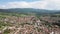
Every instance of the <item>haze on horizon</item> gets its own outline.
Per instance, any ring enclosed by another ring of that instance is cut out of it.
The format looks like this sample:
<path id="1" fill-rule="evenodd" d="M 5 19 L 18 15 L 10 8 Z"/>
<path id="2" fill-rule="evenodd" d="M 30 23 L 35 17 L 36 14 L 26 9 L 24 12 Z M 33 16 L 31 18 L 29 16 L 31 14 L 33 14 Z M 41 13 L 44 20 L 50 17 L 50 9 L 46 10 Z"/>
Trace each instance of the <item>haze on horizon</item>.
<path id="1" fill-rule="evenodd" d="M 0 9 L 4 9 L 15 8 L 32 8 L 41 9 L 54 10 L 60 10 L 60 0 L 0 0 Z"/>

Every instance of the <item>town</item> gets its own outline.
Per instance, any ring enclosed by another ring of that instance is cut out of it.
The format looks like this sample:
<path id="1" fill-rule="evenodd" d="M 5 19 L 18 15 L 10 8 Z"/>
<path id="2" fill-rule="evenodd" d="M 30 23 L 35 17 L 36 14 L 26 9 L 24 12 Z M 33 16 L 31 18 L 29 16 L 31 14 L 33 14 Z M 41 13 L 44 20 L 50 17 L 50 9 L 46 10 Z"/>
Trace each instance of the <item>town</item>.
<path id="1" fill-rule="evenodd" d="M 0 34 L 60 34 L 60 24 L 59 26 L 60 22 L 60 16 L 58 15 L 53 15 L 55 16 L 49 15 L 44 15 L 46 16 L 42 15 L 38 17 L 34 15 L 22 15 L 21 13 L 21 16 L 11 16 L 7 15 L 3 14 L 5 15 L 0 15 Z"/>

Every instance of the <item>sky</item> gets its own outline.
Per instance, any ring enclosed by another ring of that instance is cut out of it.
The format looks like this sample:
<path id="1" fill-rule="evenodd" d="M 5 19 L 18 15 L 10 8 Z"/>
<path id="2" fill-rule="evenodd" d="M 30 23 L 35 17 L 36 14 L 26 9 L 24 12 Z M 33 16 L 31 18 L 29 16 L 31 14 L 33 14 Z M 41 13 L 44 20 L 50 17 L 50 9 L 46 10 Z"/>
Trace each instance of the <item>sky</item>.
<path id="1" fill-rule="evenodd" d="M 41 9 L 54 10 L 60 10 L 60 0 L 0 0 L 0 9 L 4 9 L 15 8 L 32 8 L 37 9 Z"/>

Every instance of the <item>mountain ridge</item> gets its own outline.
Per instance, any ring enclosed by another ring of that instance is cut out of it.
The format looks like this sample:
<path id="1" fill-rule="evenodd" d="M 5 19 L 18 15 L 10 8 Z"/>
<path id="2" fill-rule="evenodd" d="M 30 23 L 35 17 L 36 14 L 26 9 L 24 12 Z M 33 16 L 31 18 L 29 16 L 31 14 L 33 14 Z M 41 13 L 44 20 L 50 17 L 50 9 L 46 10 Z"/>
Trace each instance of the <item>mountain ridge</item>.
<path id="1" fill-rule="evenodd" d="M 39 9 L 27 8 L 13 8 L 9 9 L 0 9 L 0 12 L 11 12 L 22 13 L 31 13 L 42 14 L 51 14 L 56 13 L 60 13 L 60 10 L 51 10 Z"/>

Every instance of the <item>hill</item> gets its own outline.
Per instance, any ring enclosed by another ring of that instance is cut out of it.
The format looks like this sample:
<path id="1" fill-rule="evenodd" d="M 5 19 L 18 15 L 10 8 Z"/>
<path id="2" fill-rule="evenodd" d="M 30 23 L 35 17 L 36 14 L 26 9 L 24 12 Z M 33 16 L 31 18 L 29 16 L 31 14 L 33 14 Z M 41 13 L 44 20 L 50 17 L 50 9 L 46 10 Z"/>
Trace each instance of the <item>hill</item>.
<path id="1" fill-rule="evenodd" d="M 41 14 L 53 14 L 60 13 L 60 10 L 51 10 L 39 9 L 27 8 L 14 8 L 10 9 L 0 9 L 0 12 L 10 12 L 21 13 L 35 13 L 40 15 Z"/>

